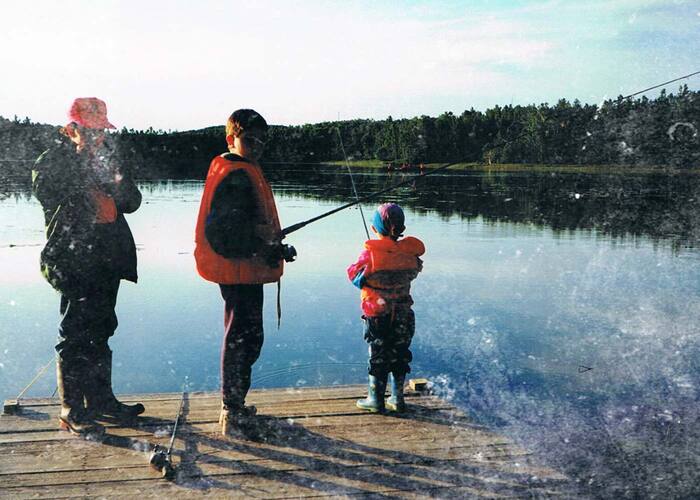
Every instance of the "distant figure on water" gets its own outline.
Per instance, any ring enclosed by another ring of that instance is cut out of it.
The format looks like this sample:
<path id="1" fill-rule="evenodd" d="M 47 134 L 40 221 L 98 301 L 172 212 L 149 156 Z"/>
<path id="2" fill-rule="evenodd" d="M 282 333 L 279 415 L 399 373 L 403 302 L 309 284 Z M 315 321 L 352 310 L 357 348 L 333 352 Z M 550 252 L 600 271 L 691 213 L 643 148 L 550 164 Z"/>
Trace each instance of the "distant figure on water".
<path id="1" fill-rule="evenodd" d="M 69 111 L 70 122 L 61 129 L 61 137 L 37 159 L 32 173 L 34 194 L 41 204 L 44 212 L 47 241 L 41 253 L 41 270 L 46 279 L 61 294 L 59 340 L 57 346 L 57 379 L 61 409 L 58 426 L 72 433 L 85 436 L 103 434 L 104 428 L 94 420 L 105 415 L 122 421 L 130 419 L 144 412 L 143 404 L 126 405 L 115 399 L 112 388 L 112 353 L 107 342 L 118 326 L 115 307 L 121 279 L 137 282 L 137 268 L 135 244 L 124 214 L 134 212 L 141 205 L 141 195 L 129 173 L 117 160 L 107 130 L 115 128 L 108 120 L 106 106 L 102 100 L 91 97 L 75 99 Z"/>
<path id="2" fill-rule="evenodd" d="M 273 193 L 258 164 L 267 138 L 268 125 L 261 115 L 250 109 L 239 109 L 231 115 L 226 124 L 226 139 L 229 151 L 214 158 L 210 165 L 203 192 L 195 234 L 196 245 L 195 256 L 198 272 L 205 279 L 218 284 L 224 301 L 224 338 L 221 357 L 222 407 L 220 422 L 224 436 L 252 437 L 255 433 L 255 406 L 245 406 L 245 399 L 251 384 L 252 366 L 259 357 L 263 343 L 263 284 L 278 282 L 282 276 L 284 260 L 292 260 L 293 247 L 281 244 L 282 236 Z"/>
<path id="3" fill-rule="evenodd" d="M 421 255 L 425 252 L 424 244 L 417 238 L 409 236 L 402 238 L 405 219 L 404 212 L 398 204 L 387 203 L 378 207 L 373 217 L 372 230 L 379 238 L 366 241 L 357 262 L 348 267 L 347 274 L 352 283 L 361 289 L 361 307 L 365 324 L 364 337 L 369 345 L 369 382 L 367 398 L 356 401 L 358 408 L 373 412 L 382 412 L 386 409 L 396 412 L 405 412 L 405 405 L 403 391 L 406 374 L 410 372 L 411 352 L 409 348 L 415 331 L 415 321 L 409 285 L 422 269 Z M 385 392 L 389 373 L 392 373 L 391 397 L 385 402 Z"/>

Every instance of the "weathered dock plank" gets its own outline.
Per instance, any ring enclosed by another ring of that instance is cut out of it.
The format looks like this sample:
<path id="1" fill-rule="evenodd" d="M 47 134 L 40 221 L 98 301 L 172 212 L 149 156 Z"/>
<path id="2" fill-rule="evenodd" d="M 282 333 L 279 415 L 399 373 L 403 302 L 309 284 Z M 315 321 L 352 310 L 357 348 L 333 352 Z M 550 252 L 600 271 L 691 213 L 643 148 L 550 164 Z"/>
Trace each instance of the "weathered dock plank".
<path id="1" fill-rule="evenodd" d="M 469 421 L 468 417 L 437 397 L 412 392 L 407 399 L 411 411 L 401 416 L 369 414 L 356 409 L 354 400 L 363 396 L 364 386 L 344 386 L 325 388 L 251 391 L 248 401 L 259 408 L 261 440 L 222 437 L 217 421 L 221 402 L 215 393 L 193 393 L 186 396 L 182 421 L 172 454 L 177 476 L 169 483 L 147 465 L 154 444 L 167 445 L 180 400 L 180 394 L 131 395 L 122 399 L 144 401 L 147 413 L 126 426 L 105 422 L 109 432 L 103 443 L 80 440 L 55 428 L 58 411 L 57 399 L 23 399 L 21 414 L 0 417 L 0 497 L 29 498 L 165 496 L 175 498 L 197 496 L 219 496 L 265 498 L 356 496 L 384 498 L 461 497 L 509 498 L 563 496 L 570 492 L 567 477 L 537 463 L 527 451 L 484 427 Z"/>

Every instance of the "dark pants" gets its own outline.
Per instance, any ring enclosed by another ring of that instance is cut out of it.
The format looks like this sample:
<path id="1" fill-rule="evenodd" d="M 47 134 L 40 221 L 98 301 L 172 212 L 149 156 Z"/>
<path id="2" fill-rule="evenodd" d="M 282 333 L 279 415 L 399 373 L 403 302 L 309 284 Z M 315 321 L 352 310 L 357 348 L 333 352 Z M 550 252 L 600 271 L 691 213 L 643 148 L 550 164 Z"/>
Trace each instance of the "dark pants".
<path id="1" fill-rule="evenodd" d="M 413 311 L 410 307 L 395 308 L 394 313 L 376 317 L 365 317 L 365 329 L 364 338 L 369 344 L 370 357 L 369 362 L 369 374 L 381 378 L 391 372 L 395 375 L 400 376 L 410 372 L 409 364 L 412 360 L 412 354 L 409 348 L 415 331 L 415 319 Z"/>
<path id="2" fill-rule="evenodd" d="M 259 357 L 264 340 L 262 311 L 263 307 L 263 284 L 253 285 L 220 285 L 221 293 L 225 303 L 224 318 L 224 327 L 225 333 L 221 358 L 222 400 L 225 406 L 230 409 L 242 407 L 251 384 L 251 378 L 252 366 Z"/>
<path id="3" fill-rule="evenodd" d="M 90 374 L 98 361 L 108 350 L 108 340 L 114 333 L 118 324 L 115 309 L 120 280 L 116 278 L 100 280 L 92 284 L 85 290 L 84 297 L 76 298 L 68 298 L 66 294 L 61 296 L 60 311 L 62 317 L 59 328 L 59 341 L 56 346 L 56 350 L 64 366 L 68 367 L 72 373 L 79 373 L 84 377 L 83 384 L 90 381 Z"/>

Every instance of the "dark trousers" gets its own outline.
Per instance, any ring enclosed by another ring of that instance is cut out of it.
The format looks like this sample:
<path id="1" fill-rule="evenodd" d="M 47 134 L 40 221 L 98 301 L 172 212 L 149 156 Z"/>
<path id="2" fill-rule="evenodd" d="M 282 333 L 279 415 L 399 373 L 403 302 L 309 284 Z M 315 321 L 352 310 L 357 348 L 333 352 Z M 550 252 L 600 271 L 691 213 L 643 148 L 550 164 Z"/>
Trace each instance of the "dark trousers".
<path id="1" fill-rule="evenodd" d="M 364 338 L 369 344 L 369 374 L 381 379 L 389 373 L 400 376 L 410 372 L 409 364 L 412 360 L 412 354 L 409 348 L 415 331 L 415 318 L 411 307 L 396 307 L 393 313 L 377 317 L 365 317 L 365 329 Z"/>
<path id="2" fill-rule="evenodd" d="M 99 280 L 92 284 L 82 293 L 83 297 L 75 298 L 71 295 L 61 295 L 60 312 L 62 317 L 59 328 L 59 341 L 56 346 L 56 350 L 63 364 L 73 373 L 80 373 L 84 378 L 83 383 L 88 382 L 90 378 L 90 374 L 98 360 L 108 351 L 108 340 L 114 333 L 118 324 L 115 309 L 120 280 L 116 278 Z"/>
<path id="3" fill-rule="evenodd" d="M 224 405 L 229 409 L 233 409 L 242 407 L 251 384 L 251 374 L 253 365 L 260 355 L 264 339 L 262 310 L 263 306 L 263 284 L 253 285 L 220 285 L 221 293 L 224 300 L 224 340 L 222 348 L 221 361 L 222 396 Z"/>

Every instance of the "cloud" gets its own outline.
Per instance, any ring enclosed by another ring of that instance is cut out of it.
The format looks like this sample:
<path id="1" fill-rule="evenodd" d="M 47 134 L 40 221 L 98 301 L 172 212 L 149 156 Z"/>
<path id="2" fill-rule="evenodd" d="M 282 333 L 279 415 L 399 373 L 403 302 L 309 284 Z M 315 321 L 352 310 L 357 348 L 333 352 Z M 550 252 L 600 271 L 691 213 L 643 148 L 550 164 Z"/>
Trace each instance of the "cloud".
<path id="1" fill-rule="evenodd" d="M 229 108 L 254 104 L 269 109 L 271 122 L 299 123 L 344 117 L 412 116 L 419 113 L 436 114 L 449 109 L 459 113 L 467 103 L 479 108 L 495 104 L 552 101 L 562 96 L 598 102 L 603 95 L 637 89 L 685 72 L 700 50 L 698 39 L 687 36 L 698 31 L 697 7 L 688 2 L 582 0 L 578 2 L 551 1 L 511 4 L 473 1 L 413 2 L 404 6 L 386 2 L 278 2 L 232 3 L 219 1 L 173 2 L 76 2 L 72 11 L 52 2 L 8 7 L 0 24 L 0 42 L 11 49 L 0 52 L 0 66 L 4 71 L 4 95 L 0 97 L 0 115 L 23 115 L 58 124 L 64 120 L 64 107 L 76 93 L 108 97 L 120 126 L 188 129 L 218 123 Z"/>

